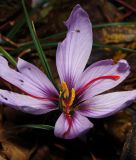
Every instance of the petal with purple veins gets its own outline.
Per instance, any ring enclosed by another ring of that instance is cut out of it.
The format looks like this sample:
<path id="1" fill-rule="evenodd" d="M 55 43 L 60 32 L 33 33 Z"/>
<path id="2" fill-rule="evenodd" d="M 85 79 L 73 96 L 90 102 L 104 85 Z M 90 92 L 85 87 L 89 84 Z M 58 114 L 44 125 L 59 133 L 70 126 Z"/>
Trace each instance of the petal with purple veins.
<path id="1" fill-rule="evenodd" d="M 134 91 L 128 91 L 116 92 L 105 94 L 100 95 L 90 98 L 90 100 L 83 102 L 80 106 L 78 111 L 81 115 L 94 118 L 101 118 L 109 116 L 117 112 L 131 104 L 136 98 L 136 90 L 132 90 Z"/>
<path id="2" fill-rule="evenodd" d="M 50 101 L 46 100 L 41 100 L 34 98 L 33 98 L 29 96 L 23 95 L 16 93 L 4 90 L 1 90 L 0 88 L 0 103 L 6 104 L 10 106 L 15 109 L 28 113 L 33 114 L 44 114 L 53 110 L 54 110 L 58 109 L 54 103 Z"/>
<path id="3" fill-rule="evenodd" d="M 93 127 L 93 124 L 85 117 L 76 112 L 72 115 L 71 120 L 71 125 L 69 130 L 69 124 L 67 119 L 64 113 L 61 114 L 57 121 L 55 125 L 55 130 L 54 132 L 57 137 L 68 139 L 76 138 L 76 137 L 81 135 L 88 131 L 89 129 Z"/>
<path id="4" fill-rule="evenodd" d="M 68 87 L 73 87 L 77 79 L 83 71 L 90 55 L 91 50 L 92 46 L 92 28 L 88 15 L 80 6 L 81 5 L 77 5 L 73 10 L 69 18 L 65 23 L 68 29 L 68 32 L 64 41 L 58 45 L 56 58 L 56 62 L 57 68 L 61 81 L 63 80 L 70 86 Z"/>
<path id="5" fill-rule="evenodd" d="M 25 64 L 25 61 L 19 61 L 19 65 L 18 63 L 19 69 L 22 73 L 16 71 L 8 66 L 8 61 L 1 56 L 0 57 L 0 78 L 1 78 L 12 84 L 25 92 L 34 96 L 41 97 L 45 97 L 52 96 L 49 94 L 53 93 L 55 94 L 57 93 L 55 88 L 54 87 L 48 88 L 52 85 L 51 84 L 45 75 L 45 79 L 44 80 L 43 76 L 39 70 L 38 68 L 36 71 L 36 66 L 35 68 L 32 64 L 31 67 L 32 71 L 30 73 L 29 71 L 27 72 L 25 66 L 26 68 L 27 61 Z M 41 85 L 42 81 L 44 84 L 45 85 Z M 30 65 L 28 65 L 28 68 L 30 68 Z M 25 71 L 26 73 L 23 72 Z M 32 77 L 33 74 L 33 79 Z M 29 73 L 29 77 L 28 75 Z M 38 80 L 39 78 L 39 82 Z M 41 79 L 41 83 L 40 81 Z M 32 73 L 33 72 L 35 73 Z"/>
<path id="6" fill-rule="evenodd" d="M 93 96 L 99 94 L 112 88 L 116 86 L 122 82 L 129 74 L 130 73 L 130 69 L 129 65 L 126 60 L 120 60 L 117 64 L 113 64 L 113 61 L 111 60 L 101 60 L 103 61 L 99 61 L 93 64 L 84 71 L 79 79 L 76 84 L 75 89 L 76 90 L 83 86 L 90 81 L 94 79 L 102 76 L 115 75 L 119 76 L 120 78 L 116 80 L 110 79 L 104 79 L 98 80 L 90 85 L 83 93 L 84 99 L 88 99 Z"/>
<path id="7" fill-rule="evenodd" d="M 38 68 L 32 64 L 20 58 L 19 59 L 17 65 L 17 69 L 18 69 L 20 73 L 24 75 L 30 79 L 36 84 L 38 84 L 36 85 L 42 89 L 40 90 L 43 90 L 47 97 L 47 95 L 49 96 L 53 96 L 53 94 L 57 95 L 58 94 L 57 91 L 54 86 L 44 73 Z"/>

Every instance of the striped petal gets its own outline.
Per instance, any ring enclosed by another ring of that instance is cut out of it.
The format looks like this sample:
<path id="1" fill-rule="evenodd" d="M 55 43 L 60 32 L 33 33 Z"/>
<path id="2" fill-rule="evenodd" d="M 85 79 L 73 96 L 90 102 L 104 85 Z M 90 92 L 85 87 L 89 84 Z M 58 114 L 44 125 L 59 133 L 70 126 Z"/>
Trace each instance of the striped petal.
<path id="1" fill-rule="evenodd" d="M 44 97 L 53 96 L 57 94 L 57 92 L 56 90 L 48 79 L 38 68 L 31 64 L 23 60 L 19 59 L 17 66 L 19 71 L 20 72 L 16 71 L 8 66 L 8 61 L 1 56 L 0 57 L 0 78 L 1 78 L 12 84 L 25 92 L 34 96 L 40 97 Z"/>
<path id="2" fill-rule="evenodd" d="M 81 5 L 77 5 L 73 10 L 69 18 L 66 22 L 66 25 L 68 29 L 68 32 L 64 41 L 58 45 L 56 58 L 56 62 L 57 68 L 61 81 L 63 80 L 67 83 L 69 87 L 73 87 L 77 79 L 83 71 L 90 55 L 91 50 L 92 46 L 92 27 L 89 18 L 87 14 L 80 6 Z"/>
<path id="3" fill-rule="evenodd" d="M 120 77 L 120 78 L 116 80 L 105 78 L 107 79 L 101 79 L 94 82 L 84 91 L 83 92 L 84 99 L 88 99 L 93 96 L 99 94 L 112 88 L 113 88 L 118 85 L 128 76 L 130 72 L 130 68 L 128 63 L 127 62 L 127 61 L 122 59 L 116 64 L 113 63 L 113 60 L 105 60 L 99 61 L 95 63 L 86 69 L 82 74 L 76 84 L 75 89 L 78 90 L 83 86 L 86 84 L 90 81 L 96 78 L 103 76 L 116 75 Z"/>
<path id="4" fill-rule="evenodd" d="M 56 106 L 53 102 L 45 100 L 39 100 L 35 98 L 33 98 L 29 96 L 23 95 L 16 93 L 4 90 L 1 90 L 0 88 L 0 103 L 3 103 L 10 106 L 15 109 L 28 113 L 33 114 L 44 114 L 53 110 L 56 110 L 57 108 Z"/>
<path id="5" fill-rule="evenodd" d="M 38 88 L 39 88 L 43 91 L 46 96 L 51 96 L 59 94 L 57 92 L 57 91 L 54 86 L 44 73 L 38 68 L 32 64 L 20 58 L 19 59 L 17 64 L 17 68 L 20 73 L 27 77 L 36 84 L 37 84 Z"/>
<path id="6" fill-rule="evenodd" d="M 115 92 L 112 93 L 104 94 L 93 97 L 89 100 L 81 104 L 78 111 L 81 115 L 94 118 L 101 118 L 109 116 L 117 112 L 131 104 L 136 98 L 136 90 L 131 91 Z"/>
<path id="7" fill-rule="evenodd" d="M 81 135 L 88 131 L 89 129 L 93 127 L 93 124 L 85 117 L 76 112 L 72 115 L 73 116 L 69 118 L 71 118 L 71 125 L 70 127 L 66 117 L 64 113 L 61 114 L 61 115 L 57 121 L 55 125 L 55 130 L 54 132 L 56 136 L 61 138 L 70 139 L 76 138 L 76 137 Z"/>

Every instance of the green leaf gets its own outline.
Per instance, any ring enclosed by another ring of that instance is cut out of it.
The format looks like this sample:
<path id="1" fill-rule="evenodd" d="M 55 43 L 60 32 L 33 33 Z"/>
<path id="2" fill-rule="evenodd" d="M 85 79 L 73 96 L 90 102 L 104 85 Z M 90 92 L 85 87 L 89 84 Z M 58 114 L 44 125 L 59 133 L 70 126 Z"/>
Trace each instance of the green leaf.
<path id="1" fill-rule="evenodd" d="M 31 35 L 36 48 L 38 53 L 38 55 L 40 59 L 46 73 L 49 79 L 55 84 L 50 68 L 46 57 L 39 41 L 35 30 L 34 24 L 30 21 L 29 17 L 25 4 L 24 0 L 22 0 L 23 7 L 25 14 L 26 19 Z"/>
<path id="2" fill-rule="evenodd" d="M 24 125 L 16 126 L 18 127 L 23 127 L 30 128 L 39 129 L 50 130 L 54 129 L 54 127 L 49 125 L 39 124 L 28 124 Z"/>
<path id="3" fill-rule="evenodd" d="M 93 43 L 93 47 L 98 48 L 110 48 L 116 50 L 120 50 L 125 51 L 129 53 L 136 53 L 136 50 L 126 48 L 120 47 L 113 45 L 97 43 Z M 29 48 L 33 49 L 36 47 L 34 46 L 33 45 L 30 41 L 30 43 L 28 43 L 24 45 L 19 48 L 16 49 L 16 51 L 15 49 L 13 53 L 17 53 L 21 51 L 25 50 Z M 46 47 L 57 46 L 58 42 L 49 42 L 45 43 L 44 40 L 41 40 L 41 44 L 43 48 Z"/>
<path id="4" fill-rule="evenodd" d="M 31 42 L 24 44 L 18 48 L 12 51 L 11 53 L 14 55 L 15 55 L 23 51 L 31 48 L 32 49 L 36 49 L 36 47 L 32 44 L 34 43 Z M 46 40 L 46 43 L 41 41 L 41 44 L 42 48 L 52 47 L 56 47 L 58 44 L 58 42 L 47 42 Z"/>
<path id="5" fill-rule="evenodd" d="M 136 50 L 134 50 L 126 48 L 120 47 L 113 45 L 109 45 L 98 43 L 93 43 L 93 47 L 100 48 L 110 48 L 116 50 L 120 50 L 132 53 L 136 53 Z"/>
<path id="6" fill-rule="evenodd" d="M 28 124 L 24 125 L 17 126 L 19 127 L 25 127 L 30 128 L 39 129 L 50 130 L 54 129 L 54 127 L 49 125 L 39 124 Z"/>
<path id="7" fill-rule="evenodd" d="M 132 25 L 136 25 L 136 22 L 115 22 L 111 23 L 106 23 L 95 25 L 93 25 L 93 28 L 96 29 L 108 27 L 117 26 L 121 26 Z"/>
<path id="8" fill-rule="evenodd" d="M 25 50 L 29 49 L 29 48 L 33 49 L 37 48 L 33 45 L 34 44 L 30 42 L 30 43 L 25 44 L 11 52 L 14 56 L 15 55 Z M 58 42 L 45 42 L 47 43 L 44 42 L 42 43 L 41 44 L 43 48 L 52 47 L 56 47 L 58 44 Z"/>
<path id="9" fill-rule="evenodd" d="M 10 63 L 15 66 L 16 66 L 16 62 L 14 58 L 6 51 L 1 47 L 0 48 L 0 53 L 4 55 L 3 56 L 7 58 Z"/>

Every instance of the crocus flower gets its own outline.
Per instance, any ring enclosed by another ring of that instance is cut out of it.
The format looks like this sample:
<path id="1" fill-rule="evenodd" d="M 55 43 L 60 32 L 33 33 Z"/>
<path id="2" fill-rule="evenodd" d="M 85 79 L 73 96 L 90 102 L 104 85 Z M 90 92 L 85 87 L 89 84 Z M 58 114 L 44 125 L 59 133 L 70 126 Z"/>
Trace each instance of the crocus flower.
<path id="1" fill-rule="evenodd" d="M 100 94 L 118 85 L 128 76 L 130 72 L 130 68 L 126 60 L 121 60 L 116 64 L 110 59 L 99 61 L 93 64 L 86 69 L 85 68 L 87 62 L 89 58 L 92 46 L 92 27 L 89 18 L 87 14 L 80 6 L 81 5 L 76 5 L 71 14 L 69 18 L 65 23 L 68 29 L 68 32 L 63 42 L 58 45 L 56 57 L 56 64 L 58 72 L 60 79 L 60 89 L 58 92 L 56 89 L 48 78 L 35 66 L 19 58 L 17 65 L 17 71 L 9 67 L 6 59 L 0 56 L 0 77 L 5 80 L 17 87 L 21 89 L 25 94 L 20 94 L 9 91 L 4 90 L 0 89 L 0 102 L 9 105 L 14 108 L 32 114 L 44 114 L 53 110 L 60 109 L 62 112 L 60 116 L 56 122 L 54 132 L 56 136 L 67 139 L 71 139 L 76 137 L 88 131 L 93 125 L 87 117 L 95 118 L 99 118 L 106 117 L 122 109 L 131 103 L 136 97 L 136 90 Z"/>

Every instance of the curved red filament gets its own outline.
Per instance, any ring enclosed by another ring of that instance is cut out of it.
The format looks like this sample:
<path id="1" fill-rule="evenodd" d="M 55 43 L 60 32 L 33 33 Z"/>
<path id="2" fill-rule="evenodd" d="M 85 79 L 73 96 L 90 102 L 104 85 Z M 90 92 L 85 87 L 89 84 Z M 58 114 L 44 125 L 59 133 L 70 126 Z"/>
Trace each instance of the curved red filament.
<path id="1" fill-rule="evenodd" d="M 67 122 L 68 122 L 68 129 L 64 132 L 63 136 L 65 137 L 70 131 L 72 124 L 72 119 L 69 113 L 67 111 L 65 114 Z"/>
<path id="2" fill-rule="evenodd" d="M 105 79 L 117 80 L 121 77 L 117 75 L 109 75 L 107 76 L 103 76 L 95 78 L 91 80 L 78 90 L 77 89 L 76 95 L 77 95 L 89 87 L 90 85 L 98 80 Z"/>
<path id="3" fill-rule="evenodd" d="M 31 94 L 30 94 L 22 89 L 10 83 L 11 85 L 12 85 L 21 91 L 25 94 L 29 96 L 37 99 L 46 100 L 52 100 L 50 101 L 57 100 L 55 101 L 59 100 L 59 98 L 51 97 L 47 98 L 35 96 Z M 4 79 L 0 77 L 0 79 L 8 83 L 9 83 L 9 82 Z"/>
<path id="4" fill-rule="evenodd" d="M 55 100 L 59 100 L 59 98 L 51 97 L 47 98 L 35 96 L 30 94 L 26 92 L 25 93 L 31 97 L 42 100 L 51 100 L 51 101 Z"/>

